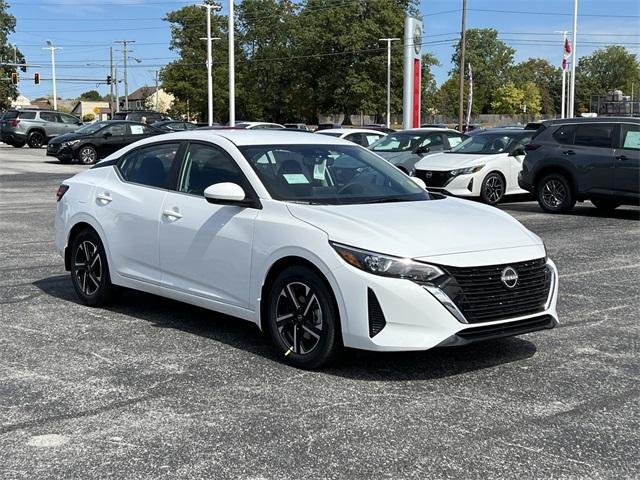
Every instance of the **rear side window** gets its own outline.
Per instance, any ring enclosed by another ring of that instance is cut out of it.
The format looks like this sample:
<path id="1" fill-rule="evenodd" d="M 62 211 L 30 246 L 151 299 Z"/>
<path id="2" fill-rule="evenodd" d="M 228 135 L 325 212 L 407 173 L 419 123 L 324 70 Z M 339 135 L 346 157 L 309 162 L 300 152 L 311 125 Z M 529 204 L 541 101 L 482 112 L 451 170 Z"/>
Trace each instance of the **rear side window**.
<path id="1" fill-rule="evenodd" d="M 563 144 L 572 144 L 574 139 L 575 125 L 564 125 L 559 128 L 553 133 L 553 137 L 558 143 Z"/>
<path id="2" fill-rule="evenodd" d="M 576 127 L 574 144 L 576 145 L 596 147 L 613 148 L 613 138 L 614 124 L 583 124 Z"/>
<path id="3" fill-rule="evenodd" d="M 21 119 L 28 120 L 35 119 L 36 117 L 36 112 L 20 112 L 19 117 Z M 9 118 L 14 118 L 12 117 L 6 117 Z"/>
<path id="4" fill-rule="evenodd" d="M 622 124 L 622 148 L 627 149 L 640 150 L 640 125 Z"/>
<path id="5" fill-rule="evenodd" d="M 178 143 L 162 144 L 150 146 L 136 150 L 126 155 L 118 164 L 118 168 L 123 178 L 127 181 L 152 187 L 167 189 L 174 189 L 172 178 L 175 178 L 175 172 L 177 165 L 177 156 L 180 146 L 179 142 Z"/>
<path id="6" fill-rule="evenodd" d="M 7 120 L 12 119 L 18 117 L 19 112 L 15 111 L 6 111 L 2 117 L 3 120 Z M 22 112 L 25 113 L 27 112 Z"/>

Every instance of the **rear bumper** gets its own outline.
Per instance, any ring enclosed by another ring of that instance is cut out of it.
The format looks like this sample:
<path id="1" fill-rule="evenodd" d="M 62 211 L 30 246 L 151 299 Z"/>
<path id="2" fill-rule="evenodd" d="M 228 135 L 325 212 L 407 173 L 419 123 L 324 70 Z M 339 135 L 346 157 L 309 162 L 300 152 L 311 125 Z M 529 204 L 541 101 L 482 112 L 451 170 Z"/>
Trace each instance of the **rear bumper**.
<path id="1" fill-rule="evenodd" d="M 2 142 L 7 143 L 19 142 L 22 143 L 26 142 L 26 135 L 23 134 L 18 132 L 2 132 L 1 137 Z"/>
<path id="2" fill-rule="evenodd" d="M 529 192 L 533 192 L 534 190 L 533 182 L 528 178 L 530 176 L 525 176 L 522 171 L 521 171 L 518 176 L 518 184 L 520 188 Z"/>

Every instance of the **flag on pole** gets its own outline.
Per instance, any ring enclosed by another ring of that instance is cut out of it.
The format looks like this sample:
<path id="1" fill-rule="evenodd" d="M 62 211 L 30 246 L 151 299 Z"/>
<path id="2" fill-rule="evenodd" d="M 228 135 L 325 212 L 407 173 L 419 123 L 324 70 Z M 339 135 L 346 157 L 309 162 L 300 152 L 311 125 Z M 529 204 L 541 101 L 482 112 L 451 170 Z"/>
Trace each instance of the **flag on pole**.
<path id="1" fill-rule="evenodd" d="M 563 52 L 562 69 L 565 70 L 567 69 L 567 59 L 570 55 L 572 50 L 571 45 L 568 39 L 569 38 L 565 38 L 564 46 L 563 48 Z"/>

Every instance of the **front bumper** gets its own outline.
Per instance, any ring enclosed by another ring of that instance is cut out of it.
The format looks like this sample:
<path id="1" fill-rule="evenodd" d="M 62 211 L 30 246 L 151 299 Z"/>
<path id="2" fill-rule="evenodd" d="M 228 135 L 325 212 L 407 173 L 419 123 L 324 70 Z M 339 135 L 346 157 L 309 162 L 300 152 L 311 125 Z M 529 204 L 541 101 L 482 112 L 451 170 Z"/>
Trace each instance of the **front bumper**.
<path id="1" fill-rule="evenodd" d="M 556 327 L 558 322 L 556 309 L 558 286 L 556 266 L 549 259 L 547 263 L 552 272 L 553 280 L 544 310 L 529 314 L 501 320 L 478 323 L 465 323 L 464 315 L 455 312 L 442 296 L 411 281 L 372 275 L 347 265 L 332 272 L 343 294 L 341 313 L 344 346 L 375 351 L 410 351 L 425 350 L 438 346 L 454 346 L 504 336 L 518 335 L 532 331 Z M 370 327 L 370 291 L 375 295 L 385 320 L 384 327 L 372 337 Z M 545 321 L 536 323 L 535 318 L 545 317 Z M 350 293 L 345 299 L 344 291 Z"/>
<path id="2" fill-rule="evenodd" d="M 68 160 L 73 160 L 75 156 L 72 147 L 62 147 L 58 144 L 51 144 L 50 142 L 47 146 L 46 156 L 50 156 L 55 157 L 59 159 Z"/>
<path id="3" fill-rule="evenodd" d="M 426 184 L 429 191 L 450 195 L 462 197 L 479 197 L 481 184 L 478 173 L 459 175 L 453 177 L 449 177 L 445 180 L 439 178 L 432 181 L 425 175 L 429 173 L 434 174 L 434 171 L 416 171 L 415 176 L 422 179 Z M 435 172 L 444 175 L 449 171 Z"/>

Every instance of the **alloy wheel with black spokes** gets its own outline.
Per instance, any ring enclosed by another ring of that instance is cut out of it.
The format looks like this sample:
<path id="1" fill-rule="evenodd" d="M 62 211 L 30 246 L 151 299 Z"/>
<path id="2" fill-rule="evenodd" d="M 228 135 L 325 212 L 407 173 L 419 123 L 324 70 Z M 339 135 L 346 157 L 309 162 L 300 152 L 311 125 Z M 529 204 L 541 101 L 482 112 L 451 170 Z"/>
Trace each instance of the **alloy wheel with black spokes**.
<path id="1" fill-rule="evenodd" d="M 112 298 L 116 288 L 110 282 L 108 266 L 105 250 L 99 237 L 95 231 L 88 229 L 78 234 L 72 241 L 71 248 L 70 268 L 73 286 L 81 300 L 85 303 L 92 306 L 99 306 L 108 303 Z"/>
<path id="2" fill-rule="evenodd" d="M 484 180 L 481 189 L 481 198 L 483 202 L 492 205 L 499 203 L 502 199 L 505 193 L 505 182 L 503 178 L 500 174 L 494 172 L 487 175 Z"/>
<path id="3" fill-rule="evenodd" d="M 35 131 L 30 133 L 27 139 L 27 144 L 28 144 L 30 148 L 41 148 L 44 142 L 45 137 L 43 133 L 39 131 Z"/>
<path id="4" fill-rule="evenodd" d="M 98 160 L 98 156 L 97 152 L 94 147 L 90 146 L 84 146 L 80 148 L 78 154 L 78 158 L 81 163 L 87 165 L 94 164 Z"/>
<path id="5" fill-rule="evenodd" d="M 542 209 L 550 213 L 561 213 L 569 211 L 575 203 L 575 198 L 568 182 L 564 176 L 559 174 L 551 174 L 542 179 L 537 188 L 537 192 L 538 202 Z"/>
<path id="6" fill-rule="evenodd" d="M 288 268 L 279 275 L 271 287 L 268 300 L 268 325 L 272 340 L 287 362 L 302 368 L 317 368 L 327 364 L 335 355 L 340 348 L 337 313 L 331 292 L 322 279 L 313 271 L 305 267 L 296 266 Z"/>

